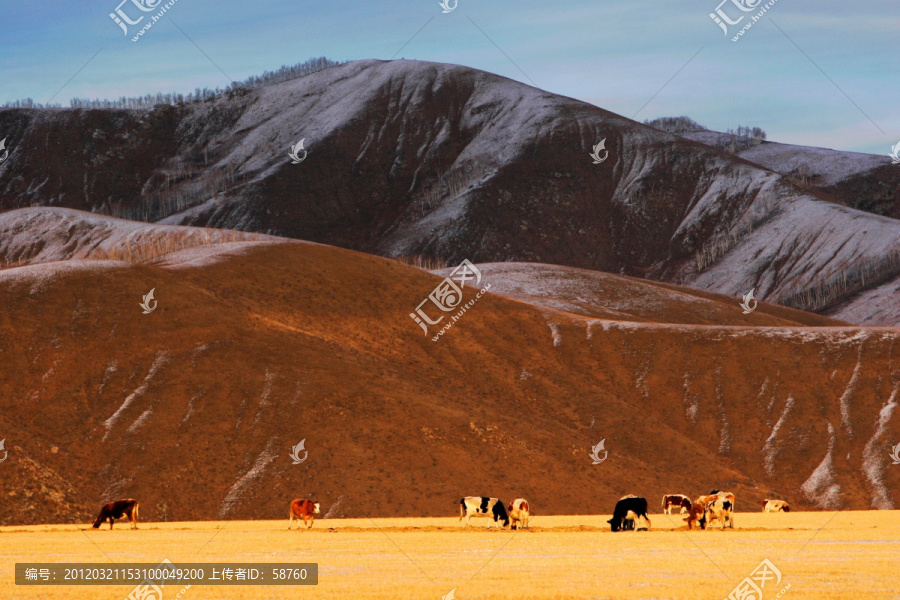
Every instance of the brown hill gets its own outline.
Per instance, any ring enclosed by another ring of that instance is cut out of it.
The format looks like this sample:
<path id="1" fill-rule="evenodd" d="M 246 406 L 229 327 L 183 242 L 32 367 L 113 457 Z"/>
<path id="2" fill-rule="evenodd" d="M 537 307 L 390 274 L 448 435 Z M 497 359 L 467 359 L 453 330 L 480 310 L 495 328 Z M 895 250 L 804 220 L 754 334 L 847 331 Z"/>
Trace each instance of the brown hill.
<path id="1" fill-rule="evenodd" d="M 581 102 L 469 68 L 425 62 L 365 60 L 342 65 L 301 78 L 193 104 L 161 107 L 153 111 L 0 109 L 0 129 L 9 137 L 10 157 L 0 168 L 0 211 L 34 205 L 69 207 L 154 222 L 245 230 L 325 243 L 387 256 L 422 255 L 458 264 L 464 257 L 477 262 L 519 261 L 549 263 L 638 276 L 736 296 L 755 288 L 760 299 L 866 325 L 900 325 L 900 310 L 889 299 L 900 284 L 900 222 L 828 202 L 831 196 L 768 167 L 644 125 Z M 303 138 L 308 155 L 302 164 L 291 164 L 288 149 Z M 785 163 L 785 155 L 765 146 L 770 155 L 755 157 L 769 165 Z M 609 154 L 596 165 L 589 152 L 602 139 Z M 857 185 L 847 178 L 841 197 L 848 199 Z M 890 189 L 859 192 L 879 198 Z"/>
<path id="2" fill-rule="evenodd" d="M 0 426 L 10 456 L 0 466 L 5 484 L 0 524 L 87 520 L 102 500 L 130 495 L 143 501 L 145 519 L 281 518 L 291 497 L 315 496 L 333 516 L 453 515 L 460 495 L 479 494 L 529 498 L 541 514 L 603 512 L 625 493 L 643 494 L 654 503 L 666 491 L 697 495 L 718 487 L 737 493 L 739 510 L 755 510 L 762 497 L 785 496 L 798 507 L 888 508 L 895 505 L 900 471 L 889 466 L 888 447 L 900 439 L 896 408 L 900 372 L 892 359 L 896 328 L 773 326 L 768 306 L 748 315 L 746 325 L 692 325 L 604 320 L 486 293 L 435 343 L 408 316 L 442 279 L 394 261 L 318 244 L 253 240 L 193 247 L 140 263 L 78 259 L 0 269 Z M 609 459 L 593 466 L 587 453 L 603 438 Z M 145 316 L 137 304 L 154 287 L 159 307 Z M 626 311 L 650 320 L 653 306 L 637 298 Z M 308 459 L 295 466 L 287 454 L 304 438 Z M 729 313 L 724 307 L 702 309 L 706 319 Z"/>

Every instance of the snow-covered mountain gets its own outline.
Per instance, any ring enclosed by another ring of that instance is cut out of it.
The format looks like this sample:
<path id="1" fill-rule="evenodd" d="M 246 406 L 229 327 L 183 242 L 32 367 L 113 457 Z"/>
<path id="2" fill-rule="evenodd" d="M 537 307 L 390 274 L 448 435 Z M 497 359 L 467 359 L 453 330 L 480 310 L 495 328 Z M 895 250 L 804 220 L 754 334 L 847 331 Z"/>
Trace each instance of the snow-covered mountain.
<path id="1" fill-rule="evenodd" d="M 197 104 L 164 108 L 145 114 L 112 110 L 64 111 L 0 110 L 0 125 L 13 143 L 10 159 L 0 168 L 0 209 L 37 205 L 63 206 L 164 223 L 236 229 L 322 242 L 387 256 L 422 255 L 455 264 L 462 260 L 543 262 L 644 277 L 737 296 L 754 289 L 759 299 L 815 311 L 859 324 L 899 324 L 900 308 L 889 301 L 900 287 L 900 222 L 830 202 L 828 195 L 783 175 L 778 154 L 740 158 L 677 135 L 668 134 L 588 104 L 466 67 L 422 62 L 366 60 L 338 66 L 302 78 Z M 308 155 L 302 163 L 293 165 L 287 151 L 303 138 Z M 593 147 L 605 140 L 598 165 L 590 156 Z"/>

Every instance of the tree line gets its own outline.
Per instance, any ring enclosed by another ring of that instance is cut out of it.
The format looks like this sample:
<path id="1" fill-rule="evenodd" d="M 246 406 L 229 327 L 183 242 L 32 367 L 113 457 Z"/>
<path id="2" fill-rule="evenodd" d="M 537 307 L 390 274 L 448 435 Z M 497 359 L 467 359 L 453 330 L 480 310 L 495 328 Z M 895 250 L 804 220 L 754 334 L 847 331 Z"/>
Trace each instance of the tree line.
<path id="1" fill-rule="evenodd" d="M 69 109 L 108 109 L 149 110 L 158 105 L 181 105 L 209 101 L 229 93 L 233 94 L 302 77 L 344 63 L 319 56 L 293 65 L 285 65 L 275 71 L 266 71 L 259 75 L 253 75 L 242 81 L 235 82 L 223 89 L 196 88 L 194 92 L 186 94 L 172 93 L 160 93 L 134 97 L 123 96 L 116 100 L 108 100 L 76 98 L 71 99 Z M 8 102 L 1 106 L 5 108 L 48 109 L 53 108 L 60 109 L 64 107 L 60 104 L 41 104 L 30 98 Z"/>

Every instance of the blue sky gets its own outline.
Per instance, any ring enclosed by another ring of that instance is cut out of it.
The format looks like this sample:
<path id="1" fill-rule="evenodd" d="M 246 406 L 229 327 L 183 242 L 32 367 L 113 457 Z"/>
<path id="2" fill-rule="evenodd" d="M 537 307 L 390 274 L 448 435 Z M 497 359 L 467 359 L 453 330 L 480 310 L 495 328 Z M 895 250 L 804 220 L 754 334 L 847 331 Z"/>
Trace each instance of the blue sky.
<path id="1" fill-rule="evenodd" d="M 733 20 L 748 15 L 725 36 L 709 16 L 722 0 L 565 0 L 555 3 L 530 0 L 459 0 L 454 12 L 443 14 L 437 0 L 330 0 L 326 2 L 266 0 L 180 0 L 134 44 L 109 17 L 121 0 L 48 0 L 29 2 L 3 1 L 0 14 L 0 102 L 28 97 L 43 103 L 63 88 L 53 101 L 67 105 L 71 97 L 110 98 L 172 91 L 186 93 L 197 87 L 223 87 L 235 80 L 321 55 L 340 60 L 399 57 L 460 64 L 489 71 L 590 103 L 637 120 L 686 114 L 710 128 L 723 129 L 741 124 L 763 127 L 771 140 L 883 154 L 900 138 L 900 0 L 841 2 L 833 0 L 780 0 L 735 43 L 730 38 L 765 2 L 752 12 L 742 12 L 731 2 L 758 3 L 762 0 L 727 0 L 721 9 Z M 132 20 L 143 14 L 128 0 L 121 8 Z"/>

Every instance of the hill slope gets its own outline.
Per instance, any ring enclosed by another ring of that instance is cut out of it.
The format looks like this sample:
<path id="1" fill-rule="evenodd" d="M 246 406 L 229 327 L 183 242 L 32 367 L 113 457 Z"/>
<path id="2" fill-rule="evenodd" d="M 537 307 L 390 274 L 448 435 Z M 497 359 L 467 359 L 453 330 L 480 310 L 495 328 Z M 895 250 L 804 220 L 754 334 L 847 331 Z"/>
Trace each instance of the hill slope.
<path id="1" fill-rule="evenodd" d="M 900 471 L 890 468 L 887 449 L 900 435 L 896 406 L 900 377 L 893 355 L 897 329 L 753 325 L 788 316 L 763 307 L 742 326 L 645 323 L 596 319 L 486 293 L 437 343 L 424 336 L 408 315 L 442 280 L 432 274 L 386 259 L 317 244 L 252 240 L 190 248 L 139 263 L 78 259 L 0 269 L 0 423 L 10 455 L 1 466 L 11 501 L 0 504 L 0 524 L 89 519 L 100 501 L 129 495 L 140 498 L 144 519 L 281 518 L 289 498 L 315 495 L 334 516 L 452 515 L 460 495 L 479 494 L 528 498 L 546 514 L 604 512 L 625 492 L 656 498 L 669 491 L 696 495 L 718 487 L 733 490 L 746 510 L 772 495 L 785 495 L 798 507 L 888 508 L 896 505 Z M 642 319 L 671 320 L 680 308 L 656 319 L 646 300 L 619 303 Z M 610 458 L 593 466 L 587 453 L 603 438 Z M 293 466 L 288 449 L 305 438 L 308 460 Z M 153 287 L 159 307 L 145 316 L 136 304 Z M 728 313 L 708 298 L 703 319 Z M 574 295 L 553 301 L 578 303 Z"/>
<path id="2" fill-rule="evenodd" d="M 798 188 L 779 173 L 696 142 L 646 126 L 588 104 L 465 67 L 421 62 L 368 60 L 341 65 L 302 78 L 197 104 L 161 108 L 153 112 L 0 110 L 0 126 L 18 143 L 0 170 L 0 209 L 36 205 L 64 206 L 174 224 L 238 229 L 320 242 L 387 256 L 422 255 L 457 264 L 465 257 L 477 262 L 521 261 L 550 263 L 645 277 L 736 296 L 756 287 L 757 297 L 865 324 L 900 324 L 900 308 L 867 307 L 862 293 L 879 285 L 900 285 L 900 222 L 833 204 L 815 188 Z M 309 153 L 300 165 L 291 164 L 286 151 L 302 138 Z M 600 140 L 606 140 L 607 160 L 595 165 L 588 154 Z"/>

